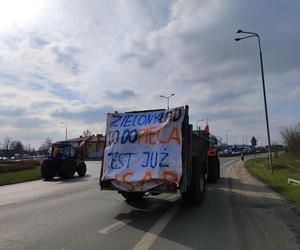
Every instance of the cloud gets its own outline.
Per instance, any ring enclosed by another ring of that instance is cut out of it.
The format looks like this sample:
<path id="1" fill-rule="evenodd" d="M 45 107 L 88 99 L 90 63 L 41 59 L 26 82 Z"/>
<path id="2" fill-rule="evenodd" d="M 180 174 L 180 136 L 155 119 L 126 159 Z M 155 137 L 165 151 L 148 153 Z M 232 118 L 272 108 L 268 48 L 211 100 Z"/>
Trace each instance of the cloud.
<path id="1" fill-rule="evenodd" d="M 92 123 L 104 121 L 106 117 L 105 116 L 107 113 L 112 111 L 114 109 L 110 106 L 100 106 L 84 105 L 86 106 L 81 106 L 73 108 L 74 107 L 58 109 L 51 114 L 51 115 L 56 118 L 65 119 L 69 120 L 73 122 L 76 122 L 76 120 L 82 121 L 88 123 Z"/>
<path id="2" fill-rule="evenodd" d="M 48 124 L 47 121 L 37 118 L 17 118 L 12 124 L 14 127 L 19 128 L 25 129 L 28 128 L 35 128 L 44 126 Z"/>
<path id="3" fill-rule="evenodd" d="M 49 44 L 49 42 L 48 42 L 43 39 L 39 37 L 31 37 L 30 39 L 30 43 L 33 48 L 40 49 L 44 48 L 45 46 Z"/>
<path id="4" fill-rule="evenodd" d="M 57 83 L 52 83 L 49 87 L 49 92 L 54 95 L 58 97 L 60 97 L 67 100 L 75 100 L 79 99 L 79 94 L 78 94 L 67 88 L 61 84 Z"/>
<path id="5" fill-rule="evenodd" d="M 279 141 L 280 135 L 277 127 L 299 121 L 299 97 L 300 61 L 295 52 L 299 50 L 298 11 L 300 4 L 296 1 L 282 2 L 276 1 L 271 4 L 267 1 L 223 1 L 219 0 L 209 1 L 113 1 L 89 1 L 88 6 L 83 0 L 75 0 L 71 6 L 67 1 L 50 1 L 37 8 L 29 7 L 39 12 L 25 25 L 18 19 L 16 25 L 1 29 L 0 54 L 1 119 L 9 115 L 11 126 L 1 126 L 0 138 L 8 134 L 28 139 L 31 135 L 37 141 L 44 138 L 43 133 L 58 137 L 64 137 L 59 120 L 64 120 L 71 124 L 77 124 L 69 130 L 75 137 L 90 125 L 102 130 L 105 126 L 105 113 L 117 110 L 136 110 L 165 108 L 165 101 L 158 96 L 175 93 L 170 102 L 171 107 L 189 104 L 191 123 L 203 118 L 208 118 L 215 132 L 224 135 L 224 130 L 232 130 L 231 135 L 241 139 L 240 133 L 255 134 L 265 138 L 265 125 L 257 39 L 253 38 L 238 42 L 234 41 L 236 27 L 261 34 L 271 132 L 273 139 Z M 25 117 L 29 119 L 39 119 L 54 127 L 51 131 L 42 126 L 37 128 L 35 134 L 30 127 L 23 129 L 16 125 Z"/>
<path id="6" fill-rule="evenodd" d="M 4 105 L 0 105 L 0 116 L 15 117 L 21 116 L 24 112 L 25 110 L 24 108 L 9 106 Z"/>
<path id="7" fill-rule="evenodd" d="M 52 52 L 55 54 L 57 62 L 62 64 L 71 72 L 75 75 L 79 74 L 80 70 L 80 65 L 77 63 L 75 58 L 76 56 L 80 51 L 79 49 L 73 46 L 69 46 L 63 47 L 55 46 L 52 48 Z"/>
<path id="8" fill-rule="evenodd" d="M 110 90 L 106 90 L 105 93 L 109 98 L 113 99 L 126 100 L 137 96 L 137 95 L 133 90 L 129 89 L 120 89 L 122 90 L 114 91 Z"/>

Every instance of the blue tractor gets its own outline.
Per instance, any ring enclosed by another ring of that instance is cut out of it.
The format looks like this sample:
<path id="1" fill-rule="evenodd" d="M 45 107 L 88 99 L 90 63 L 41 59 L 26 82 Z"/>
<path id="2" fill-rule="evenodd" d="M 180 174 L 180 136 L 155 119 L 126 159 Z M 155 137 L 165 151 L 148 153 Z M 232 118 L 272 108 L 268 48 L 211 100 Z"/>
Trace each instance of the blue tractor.
<path id="1" fill-rule="evenodd" d="M 85 176 L 86 172 L 86 165 L 83 159 L 83 150 L 80 148 L 75 148 L 72 144 L 66 143 L 54 143 L 48 148 L 48 153 L 46 159 L 42 162 L 41 169 L 41 173 L 42 177 L 46 180 L 52 180 L 55 176 L 59 176 L 60 178 L 65 179 L 72 178 L 75 174 L 76 171 L 79 176 Z"/>

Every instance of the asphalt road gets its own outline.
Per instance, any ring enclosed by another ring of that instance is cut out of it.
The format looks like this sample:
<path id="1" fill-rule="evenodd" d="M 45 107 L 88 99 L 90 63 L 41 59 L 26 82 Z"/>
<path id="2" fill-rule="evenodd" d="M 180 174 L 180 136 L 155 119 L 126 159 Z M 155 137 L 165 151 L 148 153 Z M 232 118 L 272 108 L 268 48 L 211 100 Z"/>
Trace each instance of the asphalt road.
<path id="1" fill-rule="evenodd" d="M 88 162 L 88 175 L 84 178 L 76 178 L 66 181 L 56 180 L 52 182 L 36 181 L 0 187 L 0 249 L 153 249 L 291 249 L 300 249 L 300 217 L 293 212 L 293 207 L 264 185 L 250 175 L 242 165 L 239 158 L 221 158 L 221 178 L 217 184 L 208 184 L 204 205 L 193 207 L 184 205 L 179 195 L 161 195 L 153 197 L 148 197 L 141 203 L 127 203 L 117 192 L 99 190 L 98 181 L 100 162 Z"/>

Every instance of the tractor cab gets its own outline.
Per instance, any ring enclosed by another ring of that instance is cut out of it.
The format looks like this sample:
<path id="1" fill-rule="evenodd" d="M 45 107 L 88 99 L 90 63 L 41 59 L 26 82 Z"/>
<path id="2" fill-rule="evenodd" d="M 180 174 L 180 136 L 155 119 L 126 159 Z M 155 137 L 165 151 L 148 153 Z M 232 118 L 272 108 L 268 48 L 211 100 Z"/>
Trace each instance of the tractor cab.
<path id="1" fill-rule="evenodd" d="M 51 159 L 58 158 L 64 160 L 69 158 L 73 158 L 75 155 L 75 149 L 73 145 L 72 144 L 62 143 L 53 143 L 51 147 L 49 147 L 47 157 L 48 159 L 53 158 Z"/>

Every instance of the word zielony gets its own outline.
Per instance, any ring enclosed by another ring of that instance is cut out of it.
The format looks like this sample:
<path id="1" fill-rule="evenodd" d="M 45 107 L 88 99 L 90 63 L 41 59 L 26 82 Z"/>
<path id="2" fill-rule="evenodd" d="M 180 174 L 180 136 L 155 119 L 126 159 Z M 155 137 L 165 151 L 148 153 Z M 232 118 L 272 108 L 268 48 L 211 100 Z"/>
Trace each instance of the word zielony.
<path id="1" fill-rule="evenodd" d="M 182 114 L 182 113 L 181 109 L 175 109 L 165 112 L 152 113 L 138 114 L 130 114 L 130 113 L 123 115 L 119 115 L 118 113 L 112 114 L 112 121 L 110 126 L 113 127 L 138 127 L 152 125 L 159 123 L 163 123 L 167 121 L 168 120 L 175 122 L 179 120 Z"/>
<path id="2" fill-rule="evenodd" d="M 119 143 L 124 144 L 128 143 L 149 144 L 153 145 L 158 144 L 168 144 L 172 141 L 181 146 L 181 140 L 179 131 L 177 127 L 166 128 L 165 126 L 158 127 L 152 126 L 145 129 L 142 128 L 129 130 L 130 129 L 125 129 L 122 133 L 118 130 L 110 131 L 108 134 L 108 145 Z"/>

